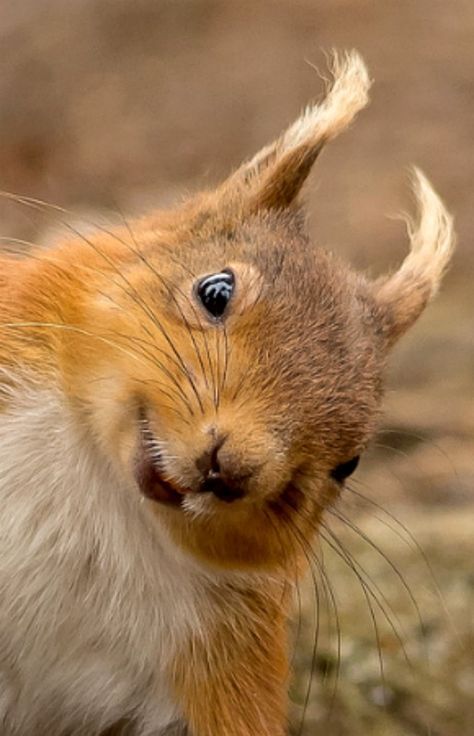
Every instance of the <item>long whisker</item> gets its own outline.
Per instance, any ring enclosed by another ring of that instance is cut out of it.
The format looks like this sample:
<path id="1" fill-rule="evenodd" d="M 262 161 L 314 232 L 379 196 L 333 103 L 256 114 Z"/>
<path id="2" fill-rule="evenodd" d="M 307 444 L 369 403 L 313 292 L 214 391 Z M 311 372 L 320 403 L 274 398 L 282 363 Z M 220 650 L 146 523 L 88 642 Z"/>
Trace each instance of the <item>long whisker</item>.
<path id="1" fill-rule="evenodd" d="M 155 353 L 159 352 L 169 359 L 169 354 L 152 342 L 152 336 L 146 325 L 141 320 L 139 321 L 140 329 L 150 337 L 150 342 L 145 341 L 136 336 L 119 335 L 124 339 L 128 340 L 129 342 L 140 343 L 149 347 L 152 352 L 143 349 L 138 352 L 144 357 L 146 352 L 151 364 L 157 367 L 170 378 L 177 388 L 190 413 L 192 414 L 192 409 L 189 404 L 187 397 L 174 377 L 162 362 L 156 358 Z M 47 259 L 56 269 L 66 274 L 66 270 L 60 261 L 51 257 L 48 252 Z M 78 264 L 76 268 L 103 276 L 103 271 L 84 264 Z M 108 295 L 98 290 L 97 293 L 105 299 L 109 300 L 114 306 L 124 312 L 126 310 Z M 129 292 L 121 285 L 112 278 L 112 282 L 125 293 L 130 296 Z M 28 258 L 40 261 L 44 260 L 30 253 Z M 32 245 L 36 245 L 27 241 L 20 241 Z M 114 333 L 118 335 L 121 333 Z"/>
<path id="2" fill-rule="evenodd" d="M 393 621 L 392 615 L 399 626 L 400 623 L 396 614 L 393 610 L 386 596 L 378 585 L 362 566 L 352 555 L 329 526 L 322 524 L 322 527 L 327 533 L 334 544 L 332 544 L 326 536 L 324 538 L 326 542 L 340 557 L 346 563 L 357 578 L 365 594 L 369 595 L 375 602 L 382 613 L 397 639 L 408 665 L 412 668 L 412 664 L 404 645 L 403 639 Z M 382 601 L 376 596 L 380 595 Z M 386 611 L 390 610 L 390 614 Z"/>
<path id="3" fill-rule="evenodd" d="M 384 667 L 377 617 L 370 598 L 372 598 L 384 616 L 398 641 L 406 661 L 410 669 L 414 669 L 398 629 L 392 618 L 392 613 L 398 625 L 401 625 L 397 617 L 385 595 L 363 567 L 356 561 L 338 538 L 333 530 L 322 522 L 318 528 L 308 517 L 302 516 L 303 519 L 311 525 L 313 529 L 326 544 L 344 561 L 354 574 L 359 582 L 370 614 L 375 635 L 379 659 L 379 665 L 382 683 L 386 692 L 385 684 Z"/>
<path id="4" fill-rule="evenodd" d="M 228 371 L 229 363 L 229 348 L 227 328 L 224 322 L 223 326 L 224 344 L 224 368 L 221 387 L 221 392 L 224 392 Z"/>
<path id="5" fill-rule="evenodd" d="M 332 714 L 334 707 L 339 683 L 342 657 L 342 632 L 337 601 L 336 596 L 327 571 L 325 560 L 324 549 L 319 544 L 320 556 L 319 564 L 318 566 L 323 584 L 323 590 L 325 593 L 326 603 L 328 614 L 328 641 L 330 641 L 332 632 L 330 619 L 331 611 L 334 615 L 336 631 L 336 659 L 335 672 L 333 676 L 333 683 L 329 700 L 328 721 Z M 331 674 L 328 661 L 326 665 L 323 676 L 323 683 L 328 682 Z M 318 557 L 315 554 L 315 560 L 318 561 Z"/>
<path id="6" fill-rule="evenodd" d="M 391 628 L 397 639 L 408 663 L 411 664 L 405 649 L 403 641 L 403 637 L 395 625 L 399 626 L 403 633 L 401 622 L 384 592 L 373 578 L 361 564 L 351 553 L 336 535 L 335 531 L 326 524 L 321 525 L 331 537 L 337 545 L 341 552 L 345 556 L 345 560 L 358 579 L 361 585 L 365 584 L 366 588 L 377 604 Z"/>
<path id="7" fill-rule="evenodd" d="M 320 547 L 321 560 L 317 557 L 313 549 L 313 557 L 320 573 L 327 604 L 328 616 L 330 616 L 331 609 L 334 615 L 336 631 L 336 664 L 334 677 L 334 681 L 330 698 L 330 702 L 329 713 L 332 713 L 336 697 L 340 674 L 341 664 L 342 640 L 342 633 L 338 608 L 336 597 L 326 569 L 323 549 Z M 309 524 L 318 539 L 320 535 L 320 528 L 315 524 L 313 520 L 302 514 L 300 510 L 296 509 L 287 499 L 284 503 L 291 508 L 294 513 L 301 518 L 304 522 Z M 328 676 L 327 669 L 324 675 L 324 681 Z M 330 638 L 331 632 L 329 628 L 328 633 L 328 638 Z"/>
<path id="8" fill-rule="evenodd" d="M 287 525 L 292 532 L 308 563 L 313 582 L 313 592 L 316 597 L 317 624 L 315 634 L 309 679 L 304 701 L 303 710 L 298 736 L 302 735 L 306 713 L 309 703 L 311 690 L 316 664 L 317 649 L 319 637 L 320 615 L 319 588 L 315 577 L 312 562 L 316 565 L 320 575 L 328 607 L 329 616 L 331 607 L 334 612 L 337 636 L 337 650 L 336 671 L 331 699 L 331 704 L 334 703 L 340 673 L 341 655 L 341 631 L 337 603 L 332 587 L 323 562 L 317 556 L 298 527 L 285 512 L 282 504 L 289 507 L 294 513 L 296 511 L 289 501 L 279 500 L 279 514 L 283 516 Z"/>
<path id="9" fill-rule="evenodd" d="M 114 232 L 109 230 L 90 220 L 86 221 L 97 229 L 112 237 L 126 247 L 133 253 L 141 258 L 145 265 L 158 277 L 168 290 L 166 286 L 164 277 L 156 271 L 145 257 L 140 251 L 137 243 L 129 224 L 120 209 L 118 210 L 131 237 L 137 249 L 135 250 Z M 8 192 L 2 191 L 0 195 L 17 202 L 30 206 L 36 206 L 37 209 L 42 208 L 51 209 L 62 214 L 69 215 L 73 214 L 65 208 L 44 201 L 36 198 L 16 195 Z M 179 304 L 173 294 L 170 292 L 184 320 L 193 342 L 206 386 L 208 388 L 207 376 L 198 346 L 197 345 L 190 329 L 189 324 L 184 315 Z M 212 373 L 212 363 L 206 334 L 204 329 L 203 334 L 209 367 Z M 62 225 L 66 227 L 90 244 L 88 240 L 79 232 L 74 229 L 68 222 L 60 221 Z M 173 260 L 194 278 L 196 278 L 192 271 L 183 264 L 175 259 L 171 254 L 166 255 Z M 199 319 L 196 309 L 191 300 L 178 288 L 177 290 L 188 300 L 198 321 Z M 198 402 L 202 408 L 200 397 L 197 396 Z M 192 379 L 188 373 L 188 380 Z"/>
<path id="10" fill-rule="evenodd" d="M 289 671 L 293 670 L 294 663 L 297 651 L 298 642 L 300 638 L 302 622 L 302 605 L 298 566 L 297 551 L 292 545 L 292 555 L 294 558 L 293 582 L 297 600 L 297 610 L 298 614 L 296 631 L 294 636 L 293 647 L 293 653 Z M 286 552 L 281 533 L 268 510 L 263 509 L 265 517 L 272 528 L 278 540 L 282 554 L 282 559 L 285 558 Z M 282 604 L 286 597 L 289 583 L 285 574 L 284 585 L 280 605 Z M 319 608 L 318 615 L 319 617 Z"/>
<path id="11" fill-rule="evenodd" d="M 441 604 L 445 614 L 459 643 L 461 643 L 461 638 L 447 605 L 442 591 L 431 564 L 423 548 L 409 528 L 400 521 L 397 517 L 375 501 L 369 497 L 354 489 L 351 485 L 347 485 L 345 489 L 364 503 L 380 512 L 391 521 L 388 521 L 377 514 L 372 514 L 378 521 L 388 528 L 412 549 L 418 553 L 428 572 L 438 598 Z M 358 484 L 362 483 L 359 479 Z"/>
<path id="12" fill-rule="evenodd" d="M 282 555 L 282 559 L 284 559 L 286 552 L 282 537 L 280 530 L 272 518 L 270 514 L 266 509 L 262 509 L 264 513 L 265 517 L 272 528 L 275 535 L 278 541 Z M 286 598 L 290 585 L 287 574 L 286 576 L 285 574 L 284 579 L 282 594 L 280 601 L 280 607 Z M 293 547 L 292 552 L 295 559 L 295 572 L 296 570 L 296 552 Z"/>
<path id="13" fill-rule="evenodd" d="M 187 405 L 187 407 L 191 414 L 193 413 L 186 396 L 179 383 L 170 371 L 153 355 L 148 354 L 151 364 L 159 367 L 162 372 L 166 374 L 175 385 Z M 55 266 L 56 268 L 64 273 L 66 272 L 65 268 L 58 261 L 47 254 L 47 260 Z M 103 272 L 90 266 L 80 264 L 79 267 L 84 270 L 104 276 Z M 168 353 L 155 345 L 153 342 L 147 343 L 153 352 L 159 352 L 166 356 L 170 360 Z M 110 301 L 117 307 L 124 311 L 126 311 L 119 305 L 107 294 L 98 291 L 97 293 Z M 125 288 L 113 279 L 112 282 L 128 296 L 132 298 L 137 303 L 133 295 L 128 292 Z M 152 339 L 152 335 L 144 324 L 140 321 L 139 323 L 142 330 Z M 134 337 L 122 336 L 130 341 L 140 339 L 135 336 Z M 29 259 L 42 260 L 29 253 Z M 141 354 L 145 353 L 142 349 Z"/>
<path id="14" fill-rule="evenodd" d="M 214 406 L 216 410 L 219 408 L 220 398 L 220 380 L 221 382 L 220 373 L 220 330 L 215 328 L 214 333 L 214 342 L 215 364 L 215 371 L 214 394 Z"/>
<path id="15" fill-rule="evenodd" d="M 457 469 L 452 460 L 439 444 L 435 443 L 430 439 L 424 441 L 422 437 L 415 435 L 411 435 L 432 445 L 437 451 L 448 463 L 451 471 L 456 479 L 457 483 L 460 485 L 462 484 Z M 377 441 L 373 443 L 373 447 L 384 450 L 389 450 L 395 455 L 411 461 L 417 466 L 416 457 L 399 448 Z M 391 473 L 399 480 L 397 474 L 391 469 Z"/>
<path id="16" fill-rule="evenodd" d="M 158 347 L 152 340 L 152 336 L 145 325 L 140 322 L 141 329 L 149 336 L 150 340 L 145 340 L 135 335 L 131 335 L 115 332 L 115 334 L 125 340 L 141 347 L 140 354 L 147 357 L 152 365 L 159 368 L 172 382 L 176 387 L 176 389 L 187 408 L 189 413 L 194 417 L 194 412 L 186 394 L 179 383 L 169 369 L 156 357 L 156 353 L 162 354 L 166 358 L 170 357 L 166 351 Z M 115 306 L 124 312 L 126 311 L 123 307 L 112 300 Z M 110 299 L 106 293 L 96 292 L 105 298 Z"/>
<path id="17" fill-rule="evenodd" d="M 157 278 L 167 291 L 168 295 L 173 301 L 179 312 L 182 318 L 198 359 L 206 386 L 208 386 L 207 377 L 201 355 L 192 330 L 179 302 L 176 298 L 174 290 L 178 291 L 188 302 L 193 310 L 196 317 L 199 320 L 196 309 L 191 300 L 181 289 L 175 285 L 171 288 L 167 279 L 155 269 L 139 248 L 138 244 L 130 225 L 119 208 L 119 213 L 134 245 L 134 247 L 124 240 L 115 232 L 91 222 L 96 227 L 102 232 L 113 238 L 127 249 L 129 252 L 138 257 L 150 272 Z M 176 352 L 171 344 L 172 348 L 185 371 L 185 375 L 190 383 L 199 405 L 202 413 L 204 413 L 202 402 L 194 381 L 189 371 L 180 357 Z"/>
<path id="18" fill-rule="evenodd" d="M 191 427 L 190 423 L 178 409 L 175 405 L 171 405 L 160 401 L 160 407 L 161 407 L 175 414 L 179 418 L 181 422 Z M 163 391 L 161 382 L 150 379 L 135 379 L 135 382 L 146 386 L 151 383 L 152 384 L 156 383 L 160 388 L 160 393 L 174 401 L 174 397 L 164 391 Z M 89 385 L 96 384 L 110 380 L 111 376 L 102 376 L 100 377 L 91 379 L 87 382 Z"/>
<path id="19" fill-rule="evenodd" d="M 203 412 L 203 407 L 200 395 L 189 371 L 168 333 L 161 321 L 157 316 L 141 298 L 138 292 L 123 274 L 116 266 L 114 262 L 106 256 L 103 252 L 96 248 L 94 244 L 79 233 L 73 230 L 78 235 L 92 248 L 112 266 L 116 272 L 133 292 L 131 295 L 137 305 L 144 311 L 161 333 L 177 359 L 176 366 L 188 380 L 195 395 L 202 412 Z"/>
<path id="20" fill-rule="evenodd" d="M 140 250 L 131 226 L 124 216 L 122 211 L 119 209 L 120 214 L 126 228 L 134 245 L 133 248 L 114 233 L 107 233 L 117 239 L 135 255 L 136 255 L 151 273 L 157 278 L 167 291 L 168 295 L 172 300 L 179 312 L 194 348 L 196 356 L 198 360 L 206 387 L 208 387 L 208 383 L 207 376 L 199 347 L 198 346 L 194 334 L 178 300 L 175 295 L 174 291 L 169 285 L 169 281 L 161 274 L 156 270 L 146 257 Z M 174 289 L 186 299 L 194 311 L 196 318 L 198 318 L 197 312 L 191 300 L 180 288 L 175 285 Z M 203 409 L 201 401 L 199 400 L 202 412 Z"/>
<path id="21" fill-rule="evenodd" d="M 404 430 L 387 428 L 379 430 L 378 435 L 390 434 L 403 435 L 414 439 L 420 442 L 420 443 L 429 444 L 439 452 L 449 464 L 456 477 L 458 477 L 457 469 L 452 459 L 439 443 L 435 442 L 431 437 L 426 436 Z M 386 446 L 386 448 L 394 450 L 400 448 L 395 448 L 392 446 Z"/>
<path id="22" fill-rule="evenodd" d="M 204 341 L 204 346 L 206 355 L 206 359 L 211 377 L 213 378 L 213 369 L 210 351 L 209 342 L 207 338 L 207 329 L 200 331 Z M 173 254 L 168 252 L 166 257 L 168 258 L 182 269 L 196 282 L 197 275 L 184 263 L 176 258 Z M 197 322 L 200 323 L 201 317 L 198 312 L 195 305 L 182 290 L 178 290 L 184 298 L 187 298 Z M 206 389 L 207 387 L 209 390 L 209 385 L 207 382 L 207 374 L 205 374 Z M 212 391 L 216 391 L 214 387 Z"/>
<path id="23" fill-rule="evenodd" d="M 58 323 L 34 321 L 12 322 L 0 323 L 0 329 L 22 329 L 35 328 L 54 329 L 68 331 L 85 336 L 90 337 L 117 350 L 143 365 L 148 365 L 150 361 L 141 360 L 140 356 L 145 357 L 143 354 L 130 351 L 117 343 L 101 335 L 96 334 L 78 327 L 64 323 Z M 181 399 L 188 410 L 190 410 L 186 403 L 187 396 L 184 394 L 180 397 L 177 393 L 176 397 Z"/>
<path id="24" fill-rule="evenodd" d="M 138 292 L 118 267 L 114 261 L 91 241 L 69 223 L 63 220 L 59 220 L 60 223 L 84 242 L 112 268 L 132 292 L 128 294 L 149 318 L 159 330 L 175 355 L 177 361 L 176 365 L 188 380 L 195 394 L 202 411 L 203 411 L 201 399 L 187 367 L 166 330 L 157 316 L 141 298 Z M 0 192 L 0 195 L 31 207 L 40 211 L 44 208 L 49 208 L 64 213 L 68 214 L 65 209 L 54 205 L 49 205 L 43 201 L 28 197 L 22 197 L 18 195 L 13 195 L 7 192 Z M 117 236 L 107 233 L 113 237 Z M 108 232 L 102 228 L 103 232 Z"/>
<path id="25" fill-rule="evenodd" d="M 320 600 L 319 589 L 312 562 L 314 559 L 314 554 L 304 538 L 300 535 L 299 530 L 292 522 L 291 518 L 283 513 L 289 531 L 292 535 L 296 543 L 301 550 L 307 562 L 313 583 L 312 588 L 315 606 L 315 625 L 310 668 L 303 704 L 302 714 L 298 731 L 296 736 L 302 736 L 303 729 L 307 710 L 309 705 L 314 675 L 316 667 L 318 644 L 320 636 Z"/>
<path id="26" fill-rule="evenodd" d="M 359 536 L 373 549 L 379 554 L 390 567 L 401 583 L 407 594 L 415 610 L 421 630 L 424 631 L 424 623 L 418 603 L 407 581 L 398 568 L 383 550 L 364 532 L 355 523 L 350 520 L 341 512 L 334 509 L 328 509 L 328 513 L 338 519 Z"/>
<path id="27" fill-rule="evenodd" d="M 320 526 L 329 534 L 329 540 L 324 531 L 320 530 L 321 537 L 328 545 L 348 566 L 355 575 L 361 587 L 369 612 L 370 617 L 372 622 L 378 655 L 379 667 L 382 686 L 384 694 L 384 702 L 386 692 L 385 669 L 379 628 L 375 611 L 371 601 L 371 595 L 379 606 L 381 604 L 358 572 L 352 558 L 331 530 L 323 524 Z"/>

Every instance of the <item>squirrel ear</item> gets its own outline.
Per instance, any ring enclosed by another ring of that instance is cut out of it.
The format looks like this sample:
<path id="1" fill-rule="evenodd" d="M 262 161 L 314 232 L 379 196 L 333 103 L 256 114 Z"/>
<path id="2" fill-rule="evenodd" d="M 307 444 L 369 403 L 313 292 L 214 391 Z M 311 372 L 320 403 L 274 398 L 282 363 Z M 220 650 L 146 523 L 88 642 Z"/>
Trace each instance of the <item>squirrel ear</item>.
<path id="1" fill-rule="evenodd" d="M 310 105 L 302 114 L 276 141 L 264 148 L 249 161 L 241 166 L 224 184 L 224 190 L 233 198 L 239 198 L 244 211 L 257 211 L 267 209 L 284 209 L 291 205 L 298 194 L 324 144 L 334 138 L 348 126 L 359 111 L 367 104 L 370 81 L 365 64 L 356 51 L 340 55 L 333 53 L 332 66 L 332 81 L 324 98 L 320 104 Z"/>
<path id="2" fill-rule="evenodd" d="M 455 243 L 452 218 L 426 177 L 417 169 L 413 171 L 413 188 L 419 209 L 418 222 L 407 221 L 410 244 L 410 252 L 397 271 L 376 281 L 374 285 L 374 296 L 379 306 L 382 323 L 382 331 L 389 347 L 414 323 L 430 300 L 436 293 L 453 251 Z"/>

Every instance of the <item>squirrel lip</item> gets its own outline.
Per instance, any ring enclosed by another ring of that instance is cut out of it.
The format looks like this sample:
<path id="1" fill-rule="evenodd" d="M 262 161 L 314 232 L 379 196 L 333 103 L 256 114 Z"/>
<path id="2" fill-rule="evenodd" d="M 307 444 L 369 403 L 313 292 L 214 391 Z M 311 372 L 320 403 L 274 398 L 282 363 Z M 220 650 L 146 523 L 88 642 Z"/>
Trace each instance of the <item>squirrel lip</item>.
<path id="1" fill-rule="evenodd" d="M 145 413 L 141 410 L 139 421 L 140 428 L 138 448 L 135 458 L 134 473 L 137 484 L 143 496 L 157 502 L 176 507 L 180 507 L 184 495 L 189 491 L 182 489 L 166 480 L 160 468 L 160 455 L 156 446 L 156 442 Z"/>
<path id="2" fill-rule="evenodd" d="M 137 459 L 135 466 L 135 475 L 136 481 L 143 496 L 157 502 L 176 507 L 180 507 L 183 496 L 183 492 L 178 492 L 174 486 L 164 479 L 153 461 L 145 455 Z"/>

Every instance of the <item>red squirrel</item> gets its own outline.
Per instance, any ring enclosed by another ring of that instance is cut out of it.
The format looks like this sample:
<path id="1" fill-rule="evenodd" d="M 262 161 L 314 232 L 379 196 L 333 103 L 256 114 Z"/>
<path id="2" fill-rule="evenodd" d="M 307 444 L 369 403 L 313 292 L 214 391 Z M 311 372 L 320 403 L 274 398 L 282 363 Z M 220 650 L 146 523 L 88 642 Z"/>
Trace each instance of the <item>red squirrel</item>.
<path id="1" fill-rule="evenodd" d="M 199 193 L 170 211 L 156 212 L 115 229 L 68 239 L 22 256 L 0 255 L 0 719 L 2 736 L 159 736 L 172 728 L 196 736 L 283 736 L 287 733 L 288 625 L 297 574 L 305 573 L 305 547 L 315 538 L 322 513 L 343 493 L 344 483 L 376 430 L 386 359 L 393 344 L 414 322 L 437 290 L 454 244 L 451 217 L 423 174 L 415 170 L 414 187 L 419 213 L 408 229 L 410 251 L 398 270 L 374 281 L 354 271 L 333 255 L 313 245 L 305 232 L 300 190 L 324 144 L 344 130 L 368 101 L 369 76 L 357 52 L 334 56 L 333 77 L 323 101 L 310 107 L 276 140 L 246 162 L 215 190 Z"/>

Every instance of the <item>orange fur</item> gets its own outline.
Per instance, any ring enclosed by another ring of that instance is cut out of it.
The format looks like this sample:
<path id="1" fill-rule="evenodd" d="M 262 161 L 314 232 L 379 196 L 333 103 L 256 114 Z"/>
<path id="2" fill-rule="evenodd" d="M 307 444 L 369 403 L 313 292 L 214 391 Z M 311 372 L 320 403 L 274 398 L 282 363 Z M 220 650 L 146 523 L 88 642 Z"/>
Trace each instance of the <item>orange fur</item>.
<path id="1" fill-rule="evenodd" d="M 288 668 L 287 653 L 287 637 L 285 607 L 279 601 L 253 591 L 243 592 L 230 589 L 225 592 L 225 616 L 221 619 L 210 624 L 209 641 L 191 640 L 174 663 L 173 676 L 178 694 L 182 700 L 186 719 L 193 733 L 209 736 L 255 736 L 283 736 L 286 730 Z"/>

